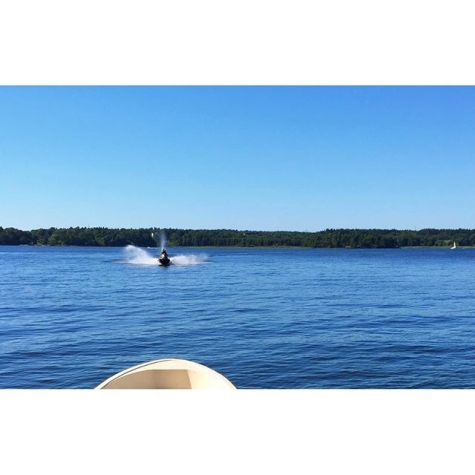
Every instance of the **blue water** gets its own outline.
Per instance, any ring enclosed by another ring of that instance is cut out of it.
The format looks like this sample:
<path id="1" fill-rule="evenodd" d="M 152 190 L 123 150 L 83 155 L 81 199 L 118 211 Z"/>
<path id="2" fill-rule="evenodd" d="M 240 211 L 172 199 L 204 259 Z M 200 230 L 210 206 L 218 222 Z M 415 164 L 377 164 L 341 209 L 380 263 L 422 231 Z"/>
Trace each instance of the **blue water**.
<path id="1" fill-rule="evenodd" d="M 156 359 L 174 357 L 197 361 L 222 373 L 239 388 L 475 388 L 475 249 L 332 250 L 328 249 L 169 249 L 175 264 L 167 268 L 157 266 L 153 258 L 158 253 L 156 249 L 0 246 L 0 388 L 93 388 L 111 375 L 133 365 Z"/>

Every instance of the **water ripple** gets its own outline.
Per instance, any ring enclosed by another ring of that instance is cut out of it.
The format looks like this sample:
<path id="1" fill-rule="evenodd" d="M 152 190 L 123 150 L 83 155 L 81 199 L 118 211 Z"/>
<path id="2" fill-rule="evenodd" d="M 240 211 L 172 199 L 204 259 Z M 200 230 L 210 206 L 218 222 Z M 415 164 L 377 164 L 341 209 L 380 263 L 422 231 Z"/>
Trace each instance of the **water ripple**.
<path id="1" fill-rule="evenodd" d="M 221 249 L 198 250 L 188 249 L 169 250 L 176 257 L 175 265 L 165 268 L 158 266 L 153 251 L 135 248 L 36 248 L 3 246 L 0 255 L 0 388 L 92 388 L 111 375 L 127 367 L 157 358 L 176 357 L 197 361 L 222 372 L 240 388 L 475 388 L 475 382 L 475 251 L 449 252 L 445 250 L 377 250 Z"/>

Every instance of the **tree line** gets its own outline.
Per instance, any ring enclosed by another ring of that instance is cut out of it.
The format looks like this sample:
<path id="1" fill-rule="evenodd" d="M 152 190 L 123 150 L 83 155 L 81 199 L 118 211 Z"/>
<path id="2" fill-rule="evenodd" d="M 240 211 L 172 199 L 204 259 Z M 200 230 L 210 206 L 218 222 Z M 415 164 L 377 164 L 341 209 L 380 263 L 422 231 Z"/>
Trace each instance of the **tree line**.
<path id="1" fill-rule="evenodd" d="M 26 231 L 13 228 L 0 228 L 0 245 L 94 246 L 121 247 L 131 244 L 140 247 L 158 247 L 160 243 L 158 236 L 162 233 L 167 237 L 166 245 L 170 247 L 293 247 L 320 248 L 372 248 L 429 247 L 449 247 L 455 241 L 458 246 L 475 246 L 475 229 L 423 229 L 419 231 L 388 229 L 327 229 L 323 231 L 315 232 L 268 231 L 204 230 L 147 228 L 134 229 L 97 227 L 93 228 L 80 227 L 37 229 Z"/>

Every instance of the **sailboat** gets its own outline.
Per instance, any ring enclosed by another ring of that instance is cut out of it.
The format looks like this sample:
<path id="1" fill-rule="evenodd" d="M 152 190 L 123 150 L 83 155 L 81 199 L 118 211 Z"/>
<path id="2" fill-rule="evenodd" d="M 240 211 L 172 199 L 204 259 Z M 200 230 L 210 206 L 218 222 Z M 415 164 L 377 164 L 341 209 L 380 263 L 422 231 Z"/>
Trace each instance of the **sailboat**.
<path id="1" fill-rule="evenodd" d="M 456 249 L 457 248 L 456 244 L 455 240 L 451 249 Z"/>

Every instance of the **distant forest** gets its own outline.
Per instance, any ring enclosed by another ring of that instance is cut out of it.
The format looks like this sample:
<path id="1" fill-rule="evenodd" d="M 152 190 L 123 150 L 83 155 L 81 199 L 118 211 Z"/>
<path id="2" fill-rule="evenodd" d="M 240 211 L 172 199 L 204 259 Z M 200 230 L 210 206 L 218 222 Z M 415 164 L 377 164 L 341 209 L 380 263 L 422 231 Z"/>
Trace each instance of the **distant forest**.
<path id="1" fill-rule="evenodd" d="M 458 246 L 475 246 L 475 230 L 463 229 L 424 229 L 417 231 L 408 230 L 362 229 L 328 229 L 318 232 L 256 231 L 221 230 L 195 230 L 148 228 L 133 229 L 88 228 L 83 227 L 38 229 L 27 231 L 0 227 L 0 245 L 37 245 L 60 246 L 112 246 L 119 247 L 131 244 L 140 247 L 157 247 L 161 245 L 158 237 L 162 232 L 166 237 L 166 247 L 294 247 L 317 248 L 372 248 L 429 247 L 450 247 L 455 240 Z"/>

